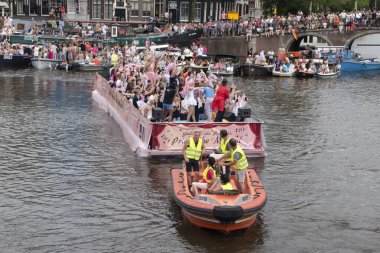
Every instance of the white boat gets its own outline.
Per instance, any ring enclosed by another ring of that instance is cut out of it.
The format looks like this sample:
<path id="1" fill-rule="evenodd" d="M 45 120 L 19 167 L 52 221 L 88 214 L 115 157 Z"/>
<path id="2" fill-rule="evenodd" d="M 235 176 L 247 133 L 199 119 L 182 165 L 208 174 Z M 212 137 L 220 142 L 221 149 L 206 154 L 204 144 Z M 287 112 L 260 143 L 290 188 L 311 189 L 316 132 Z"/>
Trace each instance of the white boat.
<path id="1" fill-rule="evenodd" d="M 325 73 L 327 74 L 319 73 L 317 73 L 317 77 L 320 78 L 324 79 L 327 78 L 333 78 L 340 77 L 340 71 L 336 71 L 338 72 Z"/>
<path id="2" fill-rule="evenodd" d="M 294 71 L 289 72 L 275 71 L 273 68 L 272 74 L 273 76 L 282 77 L 293 77 L 294 75 Z"/>
<path id="3" fill-rule="evenodd" d="M 31 59 L 32 65 L 34 68 L 42 70 L 45 69 L 56 69 L 58 66 L 62 61 L 63 60 L 53 59 L 41 59 L 33 58 L 35 59 Z"/>
<path id="4" fill-rule="evenodd" d="M 207 143 L 207 153 L 211 153 L 219 147 L 219 131 L 224 128 L 230 133 L 232 138 L 236 138 L 247 156 L 252 157 L 265 157 L 265 139 L 262 126 L 263 121 L 251 116 L 238 122 L 223 122 L 219 123 L 209 122 L 189 122 L 185 121 L 161 122 L 158 118 L 153 122 L 147 119 L 141 112 L 133 106 L 123 94 L 109 85 L 107 80 L 97 73 L 94 83 L 93 99 L 98 103 L 100 107 L 110 113 L 123 130 L 125 138 L 131 149 L 139 155 L 143 157 L 152 156 L 182 156 L 183 141 L 191 136 L 195 131 L 199 131 L 205 143 Z"/>

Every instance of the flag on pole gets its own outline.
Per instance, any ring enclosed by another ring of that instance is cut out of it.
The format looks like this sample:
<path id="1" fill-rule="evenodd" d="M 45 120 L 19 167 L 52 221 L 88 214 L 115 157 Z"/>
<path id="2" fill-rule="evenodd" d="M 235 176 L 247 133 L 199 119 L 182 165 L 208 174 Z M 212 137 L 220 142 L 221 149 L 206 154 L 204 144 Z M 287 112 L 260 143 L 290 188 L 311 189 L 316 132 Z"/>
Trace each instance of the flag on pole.
<path id="1" fill-rule="evenodd" d="M 298 33 L 295 27 L 294 29 L 293 27 L 292 32 L 293 36 L 295 40 L 298 40 Z"/>

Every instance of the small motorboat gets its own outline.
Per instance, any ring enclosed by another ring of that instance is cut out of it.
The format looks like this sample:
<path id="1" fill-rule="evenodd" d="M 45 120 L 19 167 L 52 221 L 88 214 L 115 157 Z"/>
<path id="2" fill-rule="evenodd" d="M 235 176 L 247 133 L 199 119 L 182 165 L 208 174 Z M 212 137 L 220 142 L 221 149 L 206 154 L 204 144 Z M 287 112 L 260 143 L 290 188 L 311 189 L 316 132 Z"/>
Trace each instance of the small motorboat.
<path id="1" fill-rule="evenodd" d="M 340 77 L 340 71 L 336 71 L 338 72 L 322 73 L 318 73 L 315 75 L 319 78 L 325 79 L 329 78 L 333 78 Z"/>
<path id="2" fill-rule="evenodd" d="M 272 71 L 273 76 L 280 77 L 293 77 L 294 75 L 294 71 L 289 72 L 277 71 L 273 69 L 273 73 Z"/>
<path id="3" fill-rule="evenodd" d="M 231 76 L 235 74 L 236 74 L 237 70 L 240 66 L 238 57 L 237 56 L 229 55 L 216 55 L 213 59 L 211 65 L 210 63 L 210 68 L 209 73 L 211 73 L 217 76 Z"/>
<path id="4" fill-rule="evenodd" d="M 33 58 L 32 60 L 31 58 L 32 66 L 35 68 L 40 70 L 47 69 L 56 69 L 62 61 L 63 60 L 53 59 L 43 59 Z"/>
<path id="5" fill-rule="evenodd" d="M 305 71 L 295 71 L 294 74 L 295 77 L 302 78 L 312 78 L 316 76 L 316 73 L 309 72 Z"/>
<path id="6" fill-rule="evenodd" d="M 346 71 L 365 71 L 376 70 L 380 69 L 380 60 L 378 59 L 369 59 L 367 60 L 351 60 L 343 61 L 339 64 L 341 64 L 341 71 L 345 72 Z"/>
<path id="7" fill-rule="evenodd" d="M 191 69 L 194 70 L 195 73 L 197 73 L 201 72 L 201 70 L 205 73 L 207 73 L 210 67 L 210 62 L 212 61 L 211 57 L 204 55 L 197 55 L 194 60 L 194 63 L 192 64 L 190 64 Z"/>
<path id="8" fill-rule="evenodd" d="M 58 66 L 57 68 L 61 70 L 72 70 L 72 65 L 69 63 L 65 62 L 61 62 Z"/>
<path id="9" fill-rule="evenodd" d="M 29 67 L 31 62 L 32 56 L 26 55 L 8 55 L 0 54 L 0 67 L 3 68 L 9 68 L 7 67 L 13 68 L 11 67 L 25 68 Z"/>
<path id="10" fill-rule="evenodd" d="M 257 214 L 266 205 L 266 193 L 254 169 L 247 169 L 246 176 L 246 183 L 247 193 L 242 194 L 235 186 L 233 190 L 224 190 L 213 192 L 209 192 L 203 189 L 198 195 L 194 196 L 188 186 L 186 171 L 185 167 L 181 168 L 175 168 L 171 170 L 171 177 L 175 201 L 180 206 L 185 217 L 193 224 L 200 227 L 219 231 L 223 233 L 228 233 L 232 231 L 244 229 L 249 227 L 255 222 Z M 235 177 L 234 174 L 230 176 L 230 184 L 235 185 Z M 202 176 L 203 170 L 201 165 L 200 173 Z"/>
<path id="11" fill-rule="evenodd" d="M 255 64 L 245 63 L 240 65 L 240 68 L 243 75 L 246 76 L 250 77 L 251 76 L 268 76 L 272 75 L 272 70 L 273 72 L 274 65 L 267 65 Z"/>
<path id="12" fill-rule="evenodd" d="M 82 63 L 74 62 L 71 64 L 72 70 L 79 71 L 102 71 L 103 67 L 103 65 L 98 65 L 90 63 Z"/>

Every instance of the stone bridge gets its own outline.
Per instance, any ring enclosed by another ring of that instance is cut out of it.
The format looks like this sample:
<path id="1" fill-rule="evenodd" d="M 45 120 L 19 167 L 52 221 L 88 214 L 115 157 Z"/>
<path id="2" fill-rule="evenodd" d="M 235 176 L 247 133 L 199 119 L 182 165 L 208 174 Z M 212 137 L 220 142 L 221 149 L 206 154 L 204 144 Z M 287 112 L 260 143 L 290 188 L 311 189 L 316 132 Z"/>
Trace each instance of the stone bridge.
<path id="1" fill-rule="evenodd" d="M 375 28 L 365 28 L 357 29 L 351 32 L 340 31 L 336 29 L 307 30 L 298 34 L 298 40 L 294 39 L 293 35 L 289 33 L 285 33 L 284 36 L 280 35 L 279 36 L 275 35 L 270 38 L 254 36 L 250 42 L 247 42 L 245 36 L 230 36 L 211 38 L 205 38 L 202 40 L 208 50 L 208 55 L 225 54 L 235 55 L 241 58 L 245 57 L 249 49 L 252 48 L 254 53 L 263 50 L 273 49 L 276 51 L 279 47 L 283 47 L 288 51 L 294 51 L 298 50 L 301 42 L 304 37 L 309 36 L 319 37 L 326 41 L 330 46 L 345 46 L 350 48 L 354 40 L 363 36 L 373 34 L 380 34 L 380 27 Z"/>

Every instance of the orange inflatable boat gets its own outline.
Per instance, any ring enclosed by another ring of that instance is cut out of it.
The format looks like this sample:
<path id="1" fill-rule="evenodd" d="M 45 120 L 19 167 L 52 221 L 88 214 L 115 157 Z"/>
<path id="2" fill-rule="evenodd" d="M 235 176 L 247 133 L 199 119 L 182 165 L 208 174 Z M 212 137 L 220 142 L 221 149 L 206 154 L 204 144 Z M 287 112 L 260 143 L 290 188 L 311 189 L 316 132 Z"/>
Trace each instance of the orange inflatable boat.
<path id="1" fill-rule="evenodd" d="M 175 168 L 171 170 L 172 183 L 175 201 L 180 206 L 185 217 L 193 224 L 200 227 L 219 231 L 225 233 L 250 227 L 255 222 L 257 214 L 266 204 L 266 193 L 254 169 L 247 169 L 245 182 L 247 193 L 241 194 L 239 190 L 234 186 L 234 190 L 226 190 L 209 193 L 204 189 L 195 197 L 188 186 L 185 166 L 183 169 Z M 230 180 L 232 185 L 235 185 L 235 176 L 231 175 Z M 200 175 L 202 175 L 202 166 L 200 166 Z"/>

